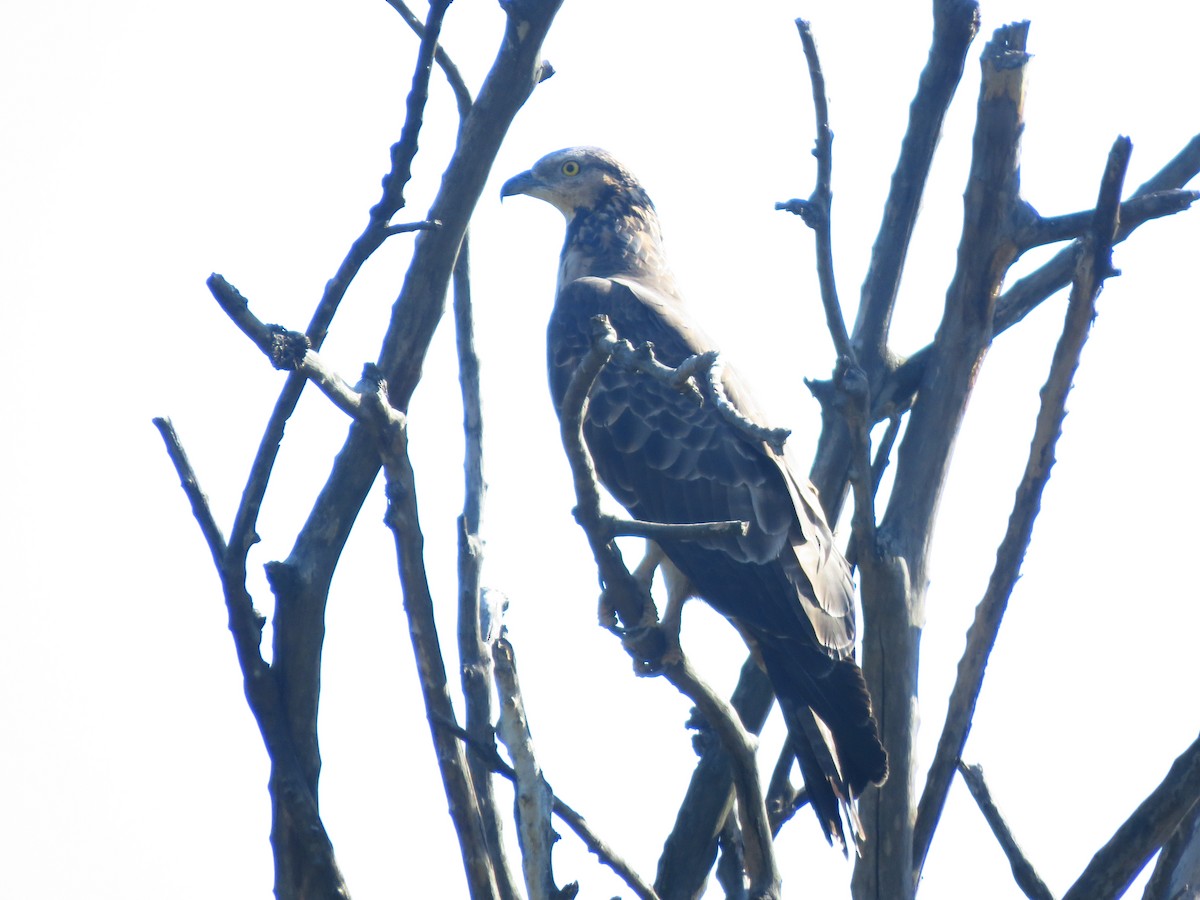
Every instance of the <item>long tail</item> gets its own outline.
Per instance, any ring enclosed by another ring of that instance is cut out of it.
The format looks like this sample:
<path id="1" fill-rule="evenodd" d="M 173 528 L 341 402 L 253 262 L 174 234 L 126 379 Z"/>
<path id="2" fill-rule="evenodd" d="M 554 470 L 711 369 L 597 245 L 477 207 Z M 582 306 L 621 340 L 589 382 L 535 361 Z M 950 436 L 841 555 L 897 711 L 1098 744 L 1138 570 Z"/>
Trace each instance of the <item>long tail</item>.
<path id="1" fill-rule="evenodd" d="M 785 718 L 791 743 L 814 811 L 828 840 L 849 847 L 843 827 L 843 814 L 855 836 L 863 837 L 852 802 L 870 784 L 883 784 L 888 774 L 887 759 L 872 712 L 870 697 L 861 671 L 852 660 L 834 660 L 814 648 L 797 648 L 793 643 L 759 639 L 759 650 Z"/>

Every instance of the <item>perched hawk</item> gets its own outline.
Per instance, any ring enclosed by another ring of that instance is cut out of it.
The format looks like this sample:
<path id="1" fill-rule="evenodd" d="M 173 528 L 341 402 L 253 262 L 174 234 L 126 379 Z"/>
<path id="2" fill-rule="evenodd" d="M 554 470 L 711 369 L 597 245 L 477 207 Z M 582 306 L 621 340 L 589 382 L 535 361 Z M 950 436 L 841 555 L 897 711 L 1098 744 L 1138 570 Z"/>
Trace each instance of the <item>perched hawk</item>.
<path id="1" fill-rule="evenodd" d="M 790 737 L 813 807 L 828 838 L 843 842 L 842 809 L 853 819 L 852 801 L 868 784 L 884 782 L 888 767 L 862 674 L 853 659 L 855 630 L 852 583 L 848 565 L 836 546 L 814 488 L 794 464 L 695 396 L 641 374 L 609 364 L 592 391 L 584 434 L 602 484 L 636 519 L 680 523 L 748 520 L 748 535 L 660 542 L 667 559 L 668 592 L 700 597 L 734 623 L 764 667 L 785 716 Z M 667 269 L 655 207 L 632 174 L 604 150 L 582 147 L 553 152 L 504 184 L 501 196 L 525 194 L 548 202 L 565 215 L 567 231 L 560 259 L 557 297 L 548 328 L 549 381 L 558 412 L 571 377 L 591 344 L 591 318 L 606 314 L 619 337 L 638 345 L 650 341 L 660 362 L 672 366 L 716 346 L 694 323 Z M 750 421 L 763 422 L 747 390 L 728 366 L 722 372 L 723 391 L 736 409 Z"/>

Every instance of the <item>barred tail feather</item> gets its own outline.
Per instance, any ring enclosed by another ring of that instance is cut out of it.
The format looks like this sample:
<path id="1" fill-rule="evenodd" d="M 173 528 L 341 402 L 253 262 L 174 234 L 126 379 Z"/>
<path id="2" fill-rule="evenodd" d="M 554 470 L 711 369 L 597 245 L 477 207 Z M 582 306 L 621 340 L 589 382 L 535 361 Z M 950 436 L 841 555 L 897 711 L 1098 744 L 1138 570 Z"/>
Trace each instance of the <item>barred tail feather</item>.
<path id="1" fill-rule="evenodd" d="M 815 812 L 828 839 L 846 844 L 843 823 L 843 814 L 856 838 L 864 836 L 852 804 L 869 784 L 882 784 L 887 778 L 887 756 L 879 737 L 862 671 L 852 660 L 833 660 L 810 652 L 790 653 L 759 638 L 759 649 L 788 726 L 791 743 Z"/>

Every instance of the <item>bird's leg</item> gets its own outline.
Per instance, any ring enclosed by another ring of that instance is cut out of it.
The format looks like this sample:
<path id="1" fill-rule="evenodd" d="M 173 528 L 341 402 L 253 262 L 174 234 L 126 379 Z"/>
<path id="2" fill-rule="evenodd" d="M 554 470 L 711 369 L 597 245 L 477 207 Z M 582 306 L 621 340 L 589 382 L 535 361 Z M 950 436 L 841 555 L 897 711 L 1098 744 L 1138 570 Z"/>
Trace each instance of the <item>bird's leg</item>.
<path id="1" fill-rule="evenodd" d="M 659 544 L 648 539 L 644 556 L 632 574 L 646 592 L 650 593 L 653 579 L 655 572 L 666 558 Z"/>
<path id="2" fill-rule="evenodd" d="M 599 601 L 598 617 L 601 626 L 613 631 L 620 632 L 623 624 L 625 630 L 643 630 L 657 623 L 658 617 L 651 593 L 654 575 L 665 555 L 657 543 L 647 540 L 645 553 L 635 570 L 629 574 L 637 588 L 643 592 L 648 602 L 641 623 L 621 623 L 617 613 L 617 606 L 606 590 L 602 592 Z"/>
<path id="3" fill-rule="evenodd" d="M 686 601 L 695 594 L 693 586 L 688 578 L 663 554 L 660 565 L 667 593 L 667 605 L 660 619 L 660 628 L 666 643 L 666 649 L 663 656 L 664 662 L 680 662 L 683 657 L 680 641 L 683 607 Z"/>
<path id="4" fill-rule="evenodd" d="M 632 574 L 635 581 L 649 596 L 655 573 L 661 570 L 667 594 L 667 603 L 662 615 L 658 617 L 656 630 L 662 642 L 661 656 L 641 670 L 643 674 L 659 674 L 664 664 L 678 663 L 683 658 L 679 638 L 683 605 L 694 593 L 691 583 L 666 556 L 660 545 L 653 541 L 647 541 L 645 554 Z"/>

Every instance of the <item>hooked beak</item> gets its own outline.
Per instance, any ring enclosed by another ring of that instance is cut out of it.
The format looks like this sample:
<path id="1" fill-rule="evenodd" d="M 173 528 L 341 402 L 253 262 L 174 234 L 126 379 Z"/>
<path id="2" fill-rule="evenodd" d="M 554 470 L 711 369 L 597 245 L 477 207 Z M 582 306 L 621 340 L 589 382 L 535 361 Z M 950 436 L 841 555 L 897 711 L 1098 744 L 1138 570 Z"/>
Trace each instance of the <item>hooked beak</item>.
<path id="1" fill-rule="evenodd" d="M 502 201 L 505 197 L 523 194 L 528 194 L 530 190 L 540 184 L 539 180 L 533 173 L 531 169 L 516 175 L 505 182 L 501 189 L 500 195 Z"/>

